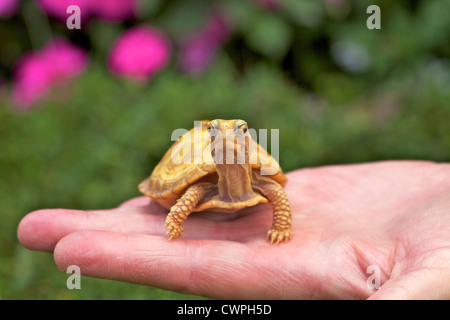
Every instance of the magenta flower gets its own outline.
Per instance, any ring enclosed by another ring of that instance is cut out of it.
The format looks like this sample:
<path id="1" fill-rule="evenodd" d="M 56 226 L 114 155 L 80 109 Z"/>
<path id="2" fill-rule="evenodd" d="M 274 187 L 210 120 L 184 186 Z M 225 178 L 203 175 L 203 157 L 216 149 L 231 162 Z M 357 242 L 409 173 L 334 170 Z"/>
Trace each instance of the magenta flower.
<path id="1" fill-rule="evenodd" d="M 0 3 L 0 17 L 9 17 L 16 13 L 17 10 L 19 6 L 19 0 L 1 0 Z"/>
<path id="2" fill-rule="evenodd" d="M 63 39 L 56 39 L 40 50 L 25 54 L 18 62 L 15 68 L 12 96 L 13 100 L 19 109 L 23 110 L 27 109 L 37 102 L 37 100 L 47 95 L 52 87 L 59 85 L 73 78 L 81 73 L 84 69 L 87 63 L 88 57 L 86 52 L 80 48 Z"/>
<path id="3" fill-rule="evenodd" d="M 76 5 L 80 7 L 81 16 L 83 21 L 87 21 L 91 17 L 97 17 L 103 20 L 112 21 L 121 21 L 135 16 L 137 11 L 138 0 L 37 0 L 41 8 L 50 16 L 58 18 L 62 21 L 66 21 L 70 14 L 67 13 L 67 7 L 71 5 Z"/>
<path id="4" fill-rule="evenodd" d="M 168 40 L 164 34 L 148 26 L 141 25 L 129 29 L 122 34 L 114 43 L 109 56 L 108 64 L 112 72 L 118 75 L 131 78 L 140 81 L 149 79 L 153 74 L 161 70 L 168 63 L 170 56 L 170 45 Z"/>
<path id="5" fill-rule="evenodd" d="M 94 0 L 92 4 L 92 14 L 97 17 L 104 20 L 111 21 L 121 21 L 126 19 L 135 17 L 136 15 L 138 5 L 136 0 Z"/>
<path id="6" fill-rule="evenodd" d="M 67 8 L 71 5 L 77 5 L 80 9 L 82 21 L 86 21 L 91 15 L 91 10 L 92 12 L 91 5 L 96 0 L 37 0 L 38 5 L 50 16 L 58 19 L 65 22 L 70 15 L 67 12 Z"/>
<path id="7" fill-rule="evenodd" d="M 278 9 L 279 5 L 280 7 L 280 2 L 283 2 L 279 0 L 256 0 L 256 5 L 257 5 L 263 8 L 270 9 Z"/>
<path id="8" fill-rule="evenodd" d="M 191 74 L 198 74 L 204 71 L 215 57 L 216 53 L 228 39 L 230 34 L 230 29 L 223 15 L 217 14 L 213 14 L 205 27 L 198 31 L 193 35 L 184 40 L 181 46 L 181 54 L 179 58 L 179 62 L 182 69 L 184 71 Z"/>

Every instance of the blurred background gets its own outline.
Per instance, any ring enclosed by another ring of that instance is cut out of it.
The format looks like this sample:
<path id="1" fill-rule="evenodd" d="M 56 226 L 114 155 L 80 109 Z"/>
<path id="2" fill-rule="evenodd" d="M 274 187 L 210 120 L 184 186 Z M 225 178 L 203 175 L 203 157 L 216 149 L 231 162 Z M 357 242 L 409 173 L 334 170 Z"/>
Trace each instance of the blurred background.
<path id="1" fill-rule="evenodd" d="M 70 0 L 0 0 L 0 299 L 133 299 L 198 298 L 137 285 L 83 277 L 80 290 L 67 290 L 67 275 L 56 268 L 51 254 L 30 251 L 18 245 L 16 233 L 18 222 L 28 212 L 42 208 L 98 209 L 115 207 L 129 198 L 138 196 L 137 184 L 148 175 L 171 144 L 170 135 L 175 128 L 192 128 L 194 120 L 221 118 L 243 118 L 254 129 L 280 129 L 280 163 L 285 172 L 305 167 L 395 159 L 418 159 L 450 162 L 450 0 L 327 0 Z M 368 5 L 377 4 L 381 10 L 381 29 L 369 30 L 366 25 Z M 76 29 L 76 11 L 66 11 L 71 4 L 79 5 L 81 13 L 80 29 Z"/>

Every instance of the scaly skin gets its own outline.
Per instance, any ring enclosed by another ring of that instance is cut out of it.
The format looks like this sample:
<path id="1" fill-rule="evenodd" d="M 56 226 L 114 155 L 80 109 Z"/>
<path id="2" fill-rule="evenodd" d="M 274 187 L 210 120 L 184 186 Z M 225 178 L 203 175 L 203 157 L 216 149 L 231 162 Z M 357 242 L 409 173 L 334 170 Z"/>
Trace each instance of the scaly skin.
<path id="1" fill-rule="evenodd" d="M 275 183 L 266 183 L 262 188 L 265 195 L 271 204 L 273 209 L 273 220 L 271 229 L 267 232 L 267 239 L 270 240 L 271 244 L 275 243 L 276 244 L 283 240 L 287 241 L 291 239 L 292 235 L 292 222 L 291 211 L 289 201 L 285 192 L 283 188 L 279 184 Z"/>
<path id="2" fill-rule="evenodd" d="M 167 234 L 170 234 L 168 240 L 179 237 L 183 234 L 183 229 L 182 225 L 188 216 L 198 203 L 204 194 L 206 190 L 205 186 L 202 184 L 194 184 L 189 187 L 181 197 L 177 200 L 176 204 L 172 206 L 170 211 L 166 219 L 165 224 L 167 230 Z"/>

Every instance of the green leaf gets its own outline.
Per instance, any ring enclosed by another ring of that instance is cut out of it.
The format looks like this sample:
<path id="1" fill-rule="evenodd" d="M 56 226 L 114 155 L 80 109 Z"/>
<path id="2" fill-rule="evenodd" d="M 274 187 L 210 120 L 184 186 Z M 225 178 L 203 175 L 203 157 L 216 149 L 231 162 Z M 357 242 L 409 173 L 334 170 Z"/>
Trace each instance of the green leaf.
<path id="1" fill-rule="evenodd" d="M 156 13 L 161 6 L 161 0 L 146 0 L 144 1 L 140 1 L 138 11 L 139 9 L 138 15 L 144 17 L 150 17 L 156 14 Z"/>
<path id="2" fill-rule="evenodd" d="M 275 15 L 268 13 L 260 13 L 255 16 L 250 25 L 246 38 L 249 46 L 253 49 L 273 59 L 278 60 L 282 59 L 287 52 L 291 43 L 293 36 L 293 32 L 290 26 L 281 18 Z"/>
<path id="3" fill-rule="evenodd" d="M 185 1 L 177 2 L 166 10 L 163 15 L 159 17 L 157 24 L 171 36 L 176 37 L 184 34 L 202 26 L 206 21 L 209 10 L 208 2 L 195 0 L 191 0 L 189 1 Z"/>
<path id="4" fill-rule="evenodd" d="M 287 0 L 283 2 L 283 4 L 285 13 L 298 25 L 307 27 L 312 28 L 318 26 L 322 21 L 324 14 L 324 6 L 323 1 L 311 0 Z"/>

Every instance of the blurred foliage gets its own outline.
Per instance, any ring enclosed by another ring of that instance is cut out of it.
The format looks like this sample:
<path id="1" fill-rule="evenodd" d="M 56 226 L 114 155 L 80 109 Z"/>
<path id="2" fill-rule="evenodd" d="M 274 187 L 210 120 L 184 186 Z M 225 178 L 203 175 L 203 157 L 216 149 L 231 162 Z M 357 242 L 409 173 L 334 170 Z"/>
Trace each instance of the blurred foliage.
<path id="1" fill-rule="evenodd" d="M 243 118 L 254 128 L 280 129 L 280 162 L 285 172 L 304 167 L 392 159 L 418 159 L 450 162 L 450 41 L 450 0 L 384 1 L 352 1 L 284 0 L 274 10 L 258 6 L 256 1 L 229 0 L 225 1 L 146 1 L 140 20 L 160 27 L 175 41 L 185 33 L 199 27 L 211 7 L 227 11 L 232 21 L 233 35 L 207 71 L 200 76 L 192 77 L 182 74 L 176 64 L 176 45 L 172 63 L 147 84 L 138 84 L 115 78 L 107 70 L 105 60 L 112 41 L 133 22 L 128 21 L 116 24 L 94 21 L 80 31 L 67 31 L 64 25 L 52 20 L 49 26 L 52 34 L 64 35 L 89 50 L 91 62 L 87 71 L 67 88 L 56 88 L 51 100 L 20 115 L 9 104 L 9 83 L 0 88 L 0 197 L 2 222 L 0 226 L 0 298 L 86 299 L 95 298 L 190 298 L 186 296 L 155 289 L 105 280 L 82 278 L 82 290 L 68 290 L 65 286 L 67 275 L 57 270 L 49 254 L 28 251 L 19 245 L 16 238 L 16 226 L 25 214 L 35 209 L 58 207 L 84 209 L 111 208 L 138 194 L 136 185 L 148 175 L 171 143 L 170 134 L 175 128 L 191 128 L 194 120 L 218 118 Z M 36 30 L 26 30 L 23 13 L 6 20 L 0 20 L 0 75 L 7 83 L 10 79 L 14 62 L 34 45 L 30 37 L 47 32 L 39 25 L 44 17 L 37 18 Z M 368 30 L 366 8 L 377 3 L 381 9 L 381 30 Z"/>

